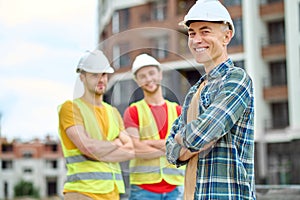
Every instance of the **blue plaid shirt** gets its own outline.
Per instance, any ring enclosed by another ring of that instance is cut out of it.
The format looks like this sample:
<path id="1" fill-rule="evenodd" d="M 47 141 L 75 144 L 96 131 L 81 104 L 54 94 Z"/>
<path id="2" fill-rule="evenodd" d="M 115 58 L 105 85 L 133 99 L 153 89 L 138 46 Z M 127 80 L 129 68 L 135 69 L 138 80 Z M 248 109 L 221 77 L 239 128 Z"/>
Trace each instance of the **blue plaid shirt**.
<path id="1" fill-rule="evenodd" d="M 243 69 L 234 66 L 232 60 L 228 60 L 214 68 L 209 74 L 205 74 L 189 91 L 185 99 L 182 109 L 182 113 L 175 121 L 166 142 L 167 154 L 167 158 L 169 162 L 178 166 L 185 165 L 188 161 L 183 162 L 178 160 L 180 151 L 182 147 L 176 142 L 174 138 L 176 134 L 180 134 L 183 142 L 184 147 L 193 152 L 201 150 L 204 146 L 212 141 L 216 141 L 216 144 L 210 149 L 199 154 L 196 185 L 194 199 L 227 199 L 235 200 L 256 199 L 255 194 L 254 167 L 254 133 L 253 129 L 254 115 L 254 104 L 252 80 Z M 199 101 L 199 113 L 197 119 L 187 123 L 187 112 L 192 98 L 199 86 L 207 78 L 207 83 L 201 91 Z"/>

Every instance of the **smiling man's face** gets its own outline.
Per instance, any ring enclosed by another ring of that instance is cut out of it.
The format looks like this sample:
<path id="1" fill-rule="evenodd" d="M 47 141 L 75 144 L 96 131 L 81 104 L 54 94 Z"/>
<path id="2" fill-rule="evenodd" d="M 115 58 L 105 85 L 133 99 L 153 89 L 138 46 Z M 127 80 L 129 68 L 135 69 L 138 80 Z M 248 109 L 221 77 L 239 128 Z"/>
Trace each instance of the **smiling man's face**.
<path id="1" fill-rule="evenodd" d="M 188 40 L 188 45 L 191 52 L 198 63 L 204 64 L 204 66 L 209 66 L 213 64 L 215 66 L 220 63 L 227 59 L 227 49 L 226 47 L 229 42 L 231 38 L 231 31 L 228 29 L 224 31 L 224 24 L 212 22 L 200 21 L 192 22 L 189 27 L 188 32 L 189 39 Z"/>

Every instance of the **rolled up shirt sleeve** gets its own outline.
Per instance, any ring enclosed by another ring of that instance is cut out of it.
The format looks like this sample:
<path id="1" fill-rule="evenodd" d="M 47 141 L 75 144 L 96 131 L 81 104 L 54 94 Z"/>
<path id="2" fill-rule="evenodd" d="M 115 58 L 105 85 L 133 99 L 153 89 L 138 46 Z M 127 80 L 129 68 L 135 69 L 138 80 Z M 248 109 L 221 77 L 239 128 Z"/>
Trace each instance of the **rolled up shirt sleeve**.
<path id="1" fill-rule="evenodd" d="M 175 137 L 176 134 L 180 134 L 180 129 L 182 129 L 182 127 L 180 125 L 181 116 L 174 121 L 174 122 L 169 135 L 166 141 L 166 155 L 168 162 L 177 166 L 178 167 L 179 167 L 186 164 L 189 161 L 182 161 L 178 160 L 180 156 L 180 152 L 182 148 L 182 146 L 176 142 Z"/>
<path id="2" fill-rule="evenodd" d="M 199 100 L 199 105 L 203 107 L 204 112 L 199 114 L 197 119 L 192 121 L 186 125 L 186 129 L 181 131 L 181 136 L 183 141 L 183 145 L 192 152 L 198 151 L 202 149 L 207 145 L 213 141 L 216 141 L 230 131 L 231 129 L 245 110 L 250 101 L 251 97 L 250 97 L 252 85 L 251 79 L 244 73 L 240 70 L 237 70 L 233 73 L 228 74 L 224 80 L 217 80 L 221 85 L 218 90 L 214 92 L 214 88 L 203 92 Z"/>

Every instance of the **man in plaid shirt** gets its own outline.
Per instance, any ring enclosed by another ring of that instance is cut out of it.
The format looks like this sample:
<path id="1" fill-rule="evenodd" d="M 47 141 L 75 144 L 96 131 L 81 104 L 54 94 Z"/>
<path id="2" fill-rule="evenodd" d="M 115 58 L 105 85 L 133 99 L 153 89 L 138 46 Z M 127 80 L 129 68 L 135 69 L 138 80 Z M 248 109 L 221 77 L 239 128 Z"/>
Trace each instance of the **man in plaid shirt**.
<path id="1" fill-rule="evenodd" d="M 174 123 L 166 143 L 167 158 L 170 163 L 180 166 L 187 164 L 185 182 L 185 200 L 198 199 L 233 199 L 255 199 L 254 162 L 254 104 L 252 80 L 242 68 L 235 67 L 227 52 L 227 46 L 234 35 L 234 26 L 231 18 L 226 8 L 218 0 L 198 0 L 195 5 L 191 8 L 181 24 L 187 26 L 189 39 L 188 43 L 190 50 L 197 62 L 203 64 L 206 73 L 189 91 L 185 99 L 182 109 L 182 113 Z"/>

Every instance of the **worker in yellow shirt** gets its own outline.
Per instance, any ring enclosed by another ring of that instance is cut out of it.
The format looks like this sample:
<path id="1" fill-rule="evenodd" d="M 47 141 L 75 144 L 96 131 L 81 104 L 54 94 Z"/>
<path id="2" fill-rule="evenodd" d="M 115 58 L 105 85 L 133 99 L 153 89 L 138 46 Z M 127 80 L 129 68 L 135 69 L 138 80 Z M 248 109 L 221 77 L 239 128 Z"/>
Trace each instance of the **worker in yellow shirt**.
<path id="1" fill-rule="evenodd" d="M 65 200 L 84 199 L 94 199 L 98 200 L 111 199 L 120 199 L 119 194 L 125 192 L 123 179 L 119 162 L 125 161 L 134 158 L 133 144 L 130 138 L 126 134 L 121 116 L 116 108 L 103 101 L 103 97 L 108 81 L 108 73 L 113 73 L 114 71 L 102 51 L 96 50 L 94 51 L 88 51 L 80 60 L 76 70 L 84 87 L 84 94 L 79 98 L 77 98 L 72 101 L 67 101 L 59 107 L 59 134 L 64 155 L 67 167 L 67 176 L 63 191 Z"/>

